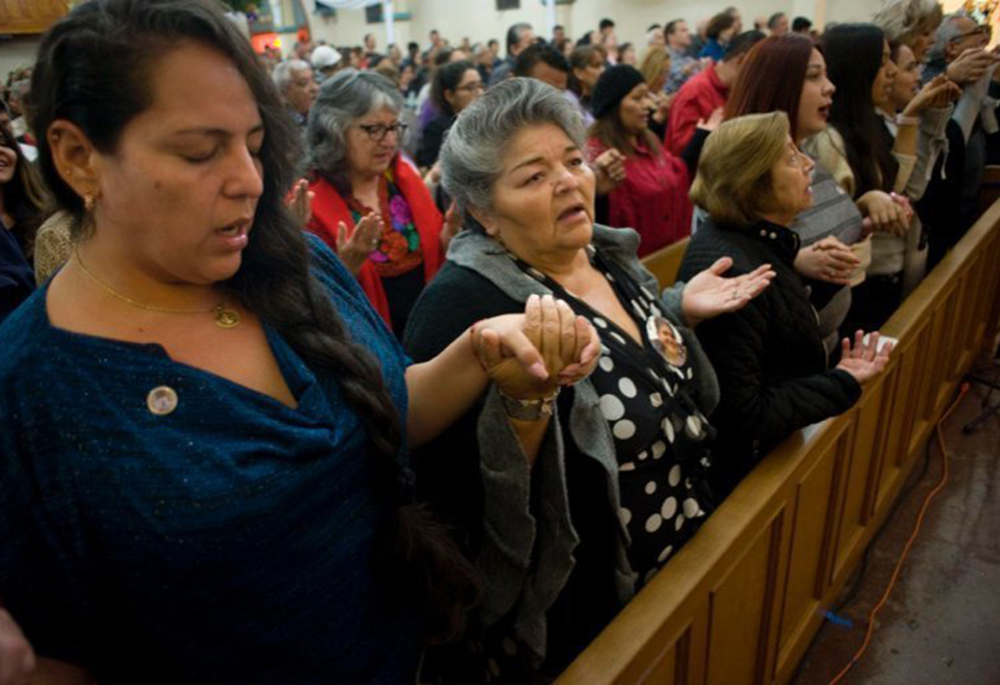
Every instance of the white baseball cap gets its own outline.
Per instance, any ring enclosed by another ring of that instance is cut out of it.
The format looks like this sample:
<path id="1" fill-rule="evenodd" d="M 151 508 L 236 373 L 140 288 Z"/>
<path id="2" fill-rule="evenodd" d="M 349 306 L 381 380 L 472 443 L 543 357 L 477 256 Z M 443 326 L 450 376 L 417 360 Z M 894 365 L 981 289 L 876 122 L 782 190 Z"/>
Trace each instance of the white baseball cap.
<path id="1" fill-rule="evenodd" d="M 315 48 L 311 54 L 310 59 L 312 66 L 317 69 L 321 69 L 334 66 L 340 62 L 341 56 L 339 52 L 331 46 L 326 45 L 322 45 Z"/>

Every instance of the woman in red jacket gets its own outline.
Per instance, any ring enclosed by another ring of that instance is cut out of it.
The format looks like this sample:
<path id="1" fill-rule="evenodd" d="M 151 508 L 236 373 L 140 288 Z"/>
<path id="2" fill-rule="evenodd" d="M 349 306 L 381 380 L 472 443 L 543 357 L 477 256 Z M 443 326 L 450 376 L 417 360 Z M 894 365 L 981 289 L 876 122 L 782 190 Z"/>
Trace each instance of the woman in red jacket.
<path id="1" fill-rule="evenodd" d="M 618 65 L 605 71 L 597 82 L 591 104 L 596 121 L 589 129 L 588 152 L 597 169 L 597 221 L 613 227 L 636 229 L 641 239 L 638 254 L 644 256 L 690 235 L 692 208 L 688 195 L 689 181 L 688 170 L 683 161 L 662 147 L 657 138 L 649 129 L 648 122 L 653 101 L 642 74 L 632 66 Z M 602 165 L 598 158 L 609 150 L 616 150 L 620 159 L 616 165 Z"/>
<path id="2" fill-rule="evenodd" d="M 406 127 L 399 118 L 403 103 L 398 91 L 389 80 L 378 74 L 346 69 L 325 82 L 309 116 L 308 136 L 313 197 L 311 219 L 306 227 L 333 248 L 358 280 L 377 311 L 396 334 L 401 336 L 414 301 L 441 265 L 443 257 L 442 236 L 443 219 L 415 167 L 399 153 L 399 142 Z"/>

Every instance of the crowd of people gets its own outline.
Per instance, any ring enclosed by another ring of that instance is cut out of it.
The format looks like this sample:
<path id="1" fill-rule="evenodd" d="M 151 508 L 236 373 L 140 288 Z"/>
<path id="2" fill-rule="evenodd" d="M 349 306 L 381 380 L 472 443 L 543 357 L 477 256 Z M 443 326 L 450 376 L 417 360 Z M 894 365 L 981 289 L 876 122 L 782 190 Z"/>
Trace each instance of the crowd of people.
<path id="1" fill-rule="evenodd" d="M 211 0 L 85 0 L 43 35 L 36 62 L 8 76 L 0 110 L 0 609 L 0 685 L 161 682 L 328 683 L 531 683 L 552 681 L 689 540 L 768 451 L 798 429 L 847 411 L 887 364 L 894 344 L 877 333 L 902 301 L 975 221 L 985 165 L 997 161 L 997 61 L 988 26 L 962 12 L 945 16 L 935 0 L 884 0 L 870 22 L 833 25 L 816 34 L 809 20 L 778 13 L 745 31 L 736 7 L 697 24 L 674 18 L 622 43 L 610 18 L 574 41 L 561 26 L 548 38 L 522 22 L 509 27 L 502 59 L 498 42 L 450 44 L 442 35 L 381 54 L 371 34 L 356 49 L 301 42 L 285 60 L 271 48 L 261 56 Z M 689 237 L 678 280 L 663 289 L 639 258 Z"/>

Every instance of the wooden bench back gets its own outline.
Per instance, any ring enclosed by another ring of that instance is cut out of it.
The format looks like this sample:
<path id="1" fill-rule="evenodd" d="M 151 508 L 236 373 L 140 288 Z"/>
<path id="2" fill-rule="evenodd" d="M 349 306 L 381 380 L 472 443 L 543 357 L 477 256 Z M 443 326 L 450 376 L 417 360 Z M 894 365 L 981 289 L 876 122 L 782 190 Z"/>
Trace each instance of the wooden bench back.
<path id="1" fill-rule="evenodd" d="M 901 341 L 886 372 L 866 386 L 859 404 L 843 415 L 796 433 L 771 453 L 722 504 L 691 541 L 658 574 L 559 678 L 558 685 L 649 684 L 733 685 L 788 682 L 818 629 L 892 504 L 974 357 L 994 338 L 1000 307 L 1000 203 L 995 204 L 901 306 L 883 330 Z M 649 257 L 646 264 L 666 283 L 672 282 L 676 247 Z"/>

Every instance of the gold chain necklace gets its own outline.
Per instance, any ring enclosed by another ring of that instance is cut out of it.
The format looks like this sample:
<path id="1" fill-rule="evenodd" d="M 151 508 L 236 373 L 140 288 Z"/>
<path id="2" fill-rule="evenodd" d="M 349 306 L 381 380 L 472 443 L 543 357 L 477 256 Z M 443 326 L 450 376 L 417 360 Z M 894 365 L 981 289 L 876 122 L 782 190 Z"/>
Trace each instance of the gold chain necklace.
<path id="1" fill-rule="evenodd" d="M 211 308 L 199 309 L 185 309 L 169 308 L 146 304 L 134 300 L 120 293 L 101 280 L 86 267 L 79 255 L 78 251 L 74 249 L 74 256 L 81 269 L 93 282 L 110 295 L 134 307 L 145 310 L 163 313 L 176 314 L 214 313 L 214 320 L 217 326 L 228 329 L 238 326 L 241 322 L 241 317 L 237 311 L 226 307 L 223 302 Z"/>

